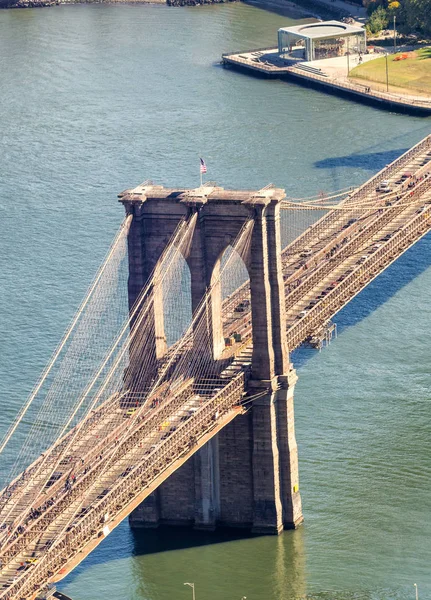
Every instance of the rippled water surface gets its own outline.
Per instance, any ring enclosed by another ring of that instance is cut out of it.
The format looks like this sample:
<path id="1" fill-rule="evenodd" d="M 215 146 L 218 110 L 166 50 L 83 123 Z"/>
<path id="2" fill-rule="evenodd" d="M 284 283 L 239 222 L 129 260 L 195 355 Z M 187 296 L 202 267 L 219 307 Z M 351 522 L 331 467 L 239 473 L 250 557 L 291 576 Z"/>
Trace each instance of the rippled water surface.
<path id="1" fill-rule="evenodd" d="M 291 84 L 254 79 L 219 67 L 221 52 L 273 44 L 276 29 L 293 20 L 240 4 L 171 10 L 161 6 L 96 5 L 0 12 L 0 357 L 0 428 L 3 432 L 25 398 L 75 310 L 122 219 L 122 207 L 116 203 L 116 193 L 149 177 L 167 185 L 195 186 L 199 181 L 197 157 L 206 157 L 210 178 L 227 187 L 261 187 L 272 181 L 296 198 L 360 183 L 429 132 L 431 121 L 379 111 Z M 198 600 L 290 600 L 297 597 L 353 599 L 414 598 L 413 582 L 418 582 L 421 597 L 431 597 L 431 494 L 430 351 L 431 238 L 427 236 L 338 315 L 339 339 L 323 352 L 301 351 L 294 355 L 300 378 L 296 390 L 296 419 L 305 527 L 277 538 L 212 535 L 176 531 L 133 535 L 125 522 L 60 586 L 76 600 L 188 600 L 192 593 L 182 582 L 195 581 Z"/>

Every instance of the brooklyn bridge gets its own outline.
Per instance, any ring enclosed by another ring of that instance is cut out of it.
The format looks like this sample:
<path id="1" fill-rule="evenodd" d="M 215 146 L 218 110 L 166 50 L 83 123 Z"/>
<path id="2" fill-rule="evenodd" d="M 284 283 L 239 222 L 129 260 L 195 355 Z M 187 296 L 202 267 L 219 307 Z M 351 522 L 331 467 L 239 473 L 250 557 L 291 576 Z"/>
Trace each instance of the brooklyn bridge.
<path id="1" fill-rule="evenodd" d="M 0 445 L 4 489 L 0 492 L 0 599 L 32 599 L 72 571 L 128 515 L 133 527 L 157 527 L 159 523 L 213 529 L 220 526 L 249 528 L 257 534 L 277 534 L 302 522 L 293 403 L 296 374 L 289 353 L 306 342 L 319 346 L 335 331 L 331 319 L 361 290 L 431 229 L 431 139 L 430 135 L 360 187 L 300 200 L 288 199 L 283 190 L 271 185 L 255 191 L 226 190 L 211 181 L 196 189 L 168 189 L 148 181 L 118 195 L 127 215 L 106 257 L 58 347 Z"/>

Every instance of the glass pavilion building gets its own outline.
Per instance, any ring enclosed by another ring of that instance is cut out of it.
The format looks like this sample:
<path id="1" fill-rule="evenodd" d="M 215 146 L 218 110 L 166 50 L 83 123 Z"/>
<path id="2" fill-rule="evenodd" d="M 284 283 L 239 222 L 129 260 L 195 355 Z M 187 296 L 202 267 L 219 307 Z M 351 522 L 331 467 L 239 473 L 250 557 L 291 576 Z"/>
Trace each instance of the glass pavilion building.
<path id="1" fill-rule="evenodd" d="M 278 30 L 278 48 L 279 54 L 286 57 L 291 56 L 307 61 L 311 61 L 342 56 L 348 53 L 353 54 L 366 53 L 366 31 L 361 27 L 336 21 L 327 21 L 282 28 Z"/>

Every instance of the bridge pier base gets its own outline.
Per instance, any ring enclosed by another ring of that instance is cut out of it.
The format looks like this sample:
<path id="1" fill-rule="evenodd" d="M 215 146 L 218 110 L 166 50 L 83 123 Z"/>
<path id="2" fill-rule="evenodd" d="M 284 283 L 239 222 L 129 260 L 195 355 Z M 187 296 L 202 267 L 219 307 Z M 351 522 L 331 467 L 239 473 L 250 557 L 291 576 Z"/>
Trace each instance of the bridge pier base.
<path id="1" fill-rule="evenodd" d="M 253 475 L 253 521 L 252 532 L 260 534 L 280 534 L 283 529 L 283 520 L 280 484 L 279 459 L 279 452 L 277 444 L 276 382 L 262 381 L 252 381 L 252 390 L 256 392 L 262 386 L 269 387 L 269 391 L 263 396 L 254 401 L 252 409 L 253 437 L 252 465 Z"/>
<path id="2" fill-rule="evenodd" d="M 159 490 L 156 490 L 130 514 L 129 519 L 130 526 L 133 528 L 145 528 L 150 529 L 157 528 L 159 525 L 160 516 L 159 495 Z"/>
<path id="3" fill-rule="evenodd" d="M 296 373 L 292 368 L 287 375 L 277 377 L 270 381 L 251 381 L 249 385 L 254 394 L 266 389 L 267 393 L 253 402 L 253 452 L 252 456 L 253 474 L 253 533 L 279 534 L 284 529 L 294 529 L 303 521 L 299 483 L 297 447 L 294 428 L 294 414 L 293 407 L 294 387 L 297 380 Z"/>
<path id="4" fill-rule="evenodd" d="M 298 453 L 295 433 L 294 418 L 294 390 L 297 379 L 296 371 L 292 368 L 288 374 L 279 377 L 280 388 L 277 392 L 277 419 L 278 427 L 277 436 L 279 451 L 283 514 L 283 525 L 285 529 L 294 529 L 303 522 L 302 506 L 299 486 Z"/>
<path id="5" fill-rule="evenodd" d="M 209 441 L 194 457 L 195 461 L 195 514 L 194 529 L 214 531 L 220 516 L 220 479 L 219 464 L 218 435 Z"/>
<path id="6" fill-rule="evenodd" d="M 299 488 L 297 444 L 295 437 L 293 404 L 296 373 L 292 368 L 287 375 L 279 376 L 270 381 L 253 380 L 249 383 L 252 395 L 263 394 L 254 400 L 251 410 L 247 413 L 239 416 L 195 454 L 193 458 L 180 468 L 132 513 L 129 524 L 133 527 L 156 527 L 160 524 L 171 526 L 192 526 L 196 529 L 212 531 L 218 526 L 233 528 L 246 528 L 257 534 L 276 535 L 287 529 L 294 529 L 303 521 Z"/>

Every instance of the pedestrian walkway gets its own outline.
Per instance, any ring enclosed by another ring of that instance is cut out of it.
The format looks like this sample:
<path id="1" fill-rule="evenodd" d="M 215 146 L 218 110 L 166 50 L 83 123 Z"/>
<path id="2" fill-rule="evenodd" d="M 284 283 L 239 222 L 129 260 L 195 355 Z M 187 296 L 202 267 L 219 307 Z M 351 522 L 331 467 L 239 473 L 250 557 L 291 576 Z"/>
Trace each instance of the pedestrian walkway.
<path id="1" fill-rule="evenodd" d="M 322 5 L 326 5 L 330 9 L 336 9 L 347 12 L 353 19 L 355 24 L 359 26 L 364 26 L 367 19 L 367 14 L 366 9 L 362 6 L 352 2 L 347 2 L 344 0 L 318 0 L 318 4 Z"/>

